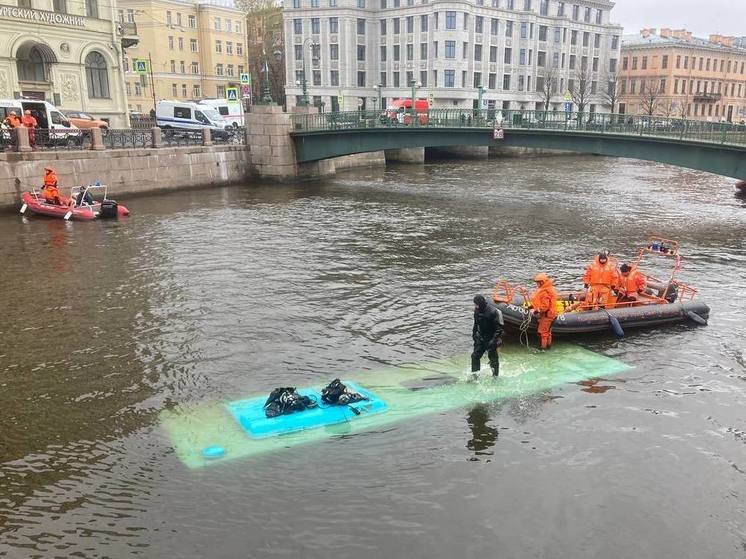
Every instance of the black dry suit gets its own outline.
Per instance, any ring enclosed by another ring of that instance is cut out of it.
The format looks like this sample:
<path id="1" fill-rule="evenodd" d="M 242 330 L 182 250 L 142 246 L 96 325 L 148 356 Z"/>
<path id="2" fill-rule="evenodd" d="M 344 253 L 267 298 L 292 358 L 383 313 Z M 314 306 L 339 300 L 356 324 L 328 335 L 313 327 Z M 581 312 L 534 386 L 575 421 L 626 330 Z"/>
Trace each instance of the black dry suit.
<path id="1" fill-rule="evenodd" d="M 483 296 L 479 295 L 474 298 L 475 305 L 473 333 L 474 350 L 471 356 L 472 364 L 472 372 L 479 371 L 482 356 L 486 351 L 492 372 L 496 377 L 499 373 L 499 360 L 496 348 L 502 343 L 501 337 L 503 333 L 503 317 L 501 311 L 490 303 L 489 304 Z"/>

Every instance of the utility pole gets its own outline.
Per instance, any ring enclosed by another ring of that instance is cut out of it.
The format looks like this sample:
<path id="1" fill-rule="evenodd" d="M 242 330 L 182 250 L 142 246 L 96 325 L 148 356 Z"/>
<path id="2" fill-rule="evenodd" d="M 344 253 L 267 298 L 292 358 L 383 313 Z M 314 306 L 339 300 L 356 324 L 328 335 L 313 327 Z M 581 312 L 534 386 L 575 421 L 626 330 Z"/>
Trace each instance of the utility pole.
<path id="1" fill-rule="evenodd" d="M 151 52 L 148 53 L 149 59 L 149 70 L 151 82 L 151 89 L 153 100 L 154 105 L 153 106 L 153 111 L 156 112 L 156 98 L 154 82 L 154 78 Z"/>

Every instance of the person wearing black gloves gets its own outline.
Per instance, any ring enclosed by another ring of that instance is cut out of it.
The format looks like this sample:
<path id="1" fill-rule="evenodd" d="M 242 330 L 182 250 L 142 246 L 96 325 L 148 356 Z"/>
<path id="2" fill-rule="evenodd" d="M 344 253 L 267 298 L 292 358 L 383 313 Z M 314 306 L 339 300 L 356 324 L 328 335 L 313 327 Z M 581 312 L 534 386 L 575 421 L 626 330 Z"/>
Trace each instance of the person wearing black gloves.
<path id="1" fill-rule="evenodd" d="M 491 304 L 481 295 L 477 295 L 473 298 L 475 303 L 473 334 L 474 350 L 471 356 L 472 365 L 470 370 L 474 373 L 479 371 L 481 358 L 486 351 L 493 376 L 499 376 L 499 360 L 496 348 L 502 345 L 503 323 L 502 312 Z"/>

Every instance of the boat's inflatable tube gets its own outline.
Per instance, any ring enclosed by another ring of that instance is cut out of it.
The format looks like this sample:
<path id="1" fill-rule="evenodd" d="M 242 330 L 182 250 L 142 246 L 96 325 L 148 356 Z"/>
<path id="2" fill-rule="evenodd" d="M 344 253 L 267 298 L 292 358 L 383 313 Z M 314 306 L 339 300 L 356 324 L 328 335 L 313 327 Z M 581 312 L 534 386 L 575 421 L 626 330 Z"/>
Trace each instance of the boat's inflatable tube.
<path id="1" fill-rule="evenodd" d="M 91 205 L 80 207 L 71 207 L 48 203 L 40 197 L 35 197 L 29 192 L 23 192 L 21 197 L 23 204 L 21 214 L 27 210 L 37 214 L 53 217 L 83 221 L 90 221 L 102 217 L 110 217 L 101 213 L 102 203 L 96 202 Z M 113 203 L 108 206 L 116 211 L 116 216 L 112 215 L 111 217 L 121 217 L 129 215 L 129 210 L 121 204 Z"/>
<path id="2" fill-rule="evenodd" d="M 654 304 L 631 307 L 622 307 L 605 310 L 563 313 L 558 315 L 552 326 L 552 332 L 557 335 L 596 332 L 611 332 L 624 335 L 624 330 L 690 321 L 699 324 L 707 324 L 710 309 L 705 303 L 698 301 L 689 301 L 666 304 Z M 494 305 L 502 311 L 506 328 L 517 330 L 532 311 L 523 306 L 523 297 L 517 294 L 511 303 L 499 302 Z M 535 333 L 538 324 L 536 317 L 531 316 L 527 330 Z"/>

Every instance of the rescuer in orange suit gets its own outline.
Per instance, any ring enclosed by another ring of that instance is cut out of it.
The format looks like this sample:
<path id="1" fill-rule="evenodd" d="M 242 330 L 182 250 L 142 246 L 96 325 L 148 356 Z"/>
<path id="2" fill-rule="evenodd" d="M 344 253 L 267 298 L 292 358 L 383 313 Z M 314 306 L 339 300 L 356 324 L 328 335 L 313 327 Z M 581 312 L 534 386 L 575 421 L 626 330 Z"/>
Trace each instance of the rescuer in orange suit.
<path id="1" fill-rule="evenodd" d="M 584 306 L 597 310 L 606 306 L 611 290 L 616 288 L 619 283 L 617 270 L 610 260 L 607 253 L 603 252 L 597 255 L 592 263 L 587 268 L 583 276 L 584 287 L 588 288 Z"/>
<path id="2" fill-rule="evenodd" d="M 639 295 L 645 292 L 647 285 L 645 276 L 635 268 L 623 263 L 619 268 L 620 274 L 618 287 L 619 293 L 619 301 L 626 302 L 637 302 L 639 299 Z"/>
<path id="3" fill-rule="evenodd" d="M 28 129 L 29 143 L 31 147 L 35 147 L 35 130 L 38 126 L 38 123 L 36 119 L 32 114 L 30 110 L 26 110 L 22 119 L 21 120 L 22 124 Z"/>
<path id="4" fill-rule="evenodd" d="M 551 325 L 557 315 L 556 310 L 557 294 L 552 281 L 545 273 L 539 273 L 533 278 L 538 288 L 531 298 L 531 305 L 534 311 L 538 316 L 538 325 L 537 332 L 539 336 L 541 349 L 547 349 L 551 347 L 552 341 Z"/>
<path id="5" fill-rule="evenodd" d="M 45 175 L 43 181 L 43 186 L 42 188 L 44 196 L 46 202 L 59 205 L 69 205 L 70 201 L 65 197 L 60 195 L 58 187 L 58 179 L 54 170 L 50 167 L 45 167 Z"/>

